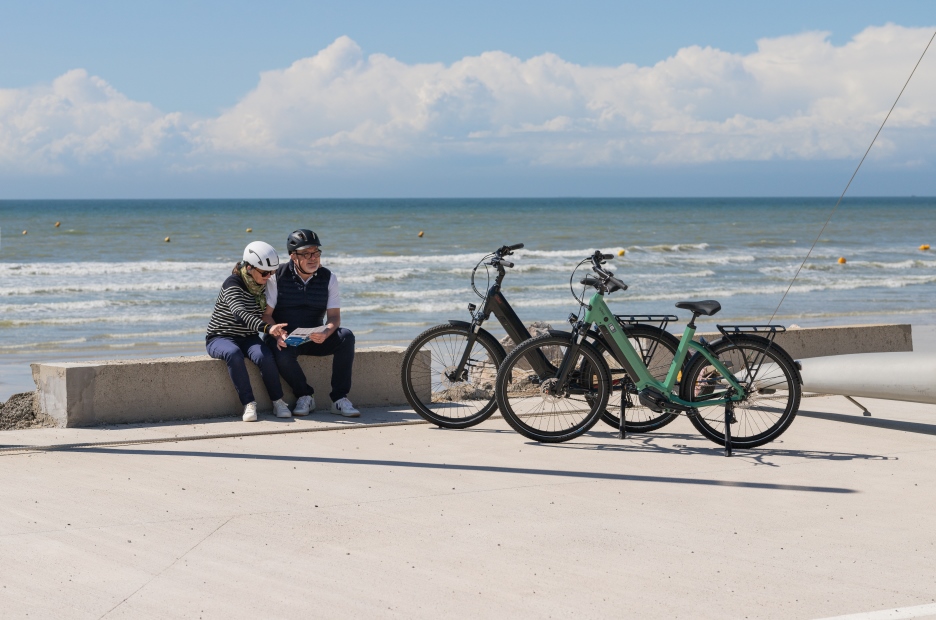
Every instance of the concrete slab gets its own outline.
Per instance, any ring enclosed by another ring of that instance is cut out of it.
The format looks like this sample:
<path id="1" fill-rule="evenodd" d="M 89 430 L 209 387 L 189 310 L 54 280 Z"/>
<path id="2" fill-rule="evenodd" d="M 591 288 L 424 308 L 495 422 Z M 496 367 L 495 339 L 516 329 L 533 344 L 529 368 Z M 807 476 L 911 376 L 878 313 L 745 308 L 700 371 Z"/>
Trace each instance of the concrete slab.
<path id="1" fill-rule="evenodd" d="M 0 608 L 7 617 L 71 618 L 524 617 L 811 618 L 932 604 L 936 579 L 936 515 L 932 509 L 936 475 L 936 406 L 869 400 L 870 419 L 841 397 L 804 398 L 802 413 L 779 442 L 728 459 L 682 419 L 659 432 L 619 441 L 603 426 L 575 441 L 558 445 L 532 444 L 495 419 L 471 430 L 448 431 L 425 425 L 397 426 L 0 455 L 4 488 L 0 522 Z M 103 438 L 156 439 L 231 428 L 249 431 L 278 428 L 272 418 L 250 425 L 232 421 L 106 429 L 46 429 L 0 433 L 0 443 L 38 445 Z M 385 408 L 380 419 L 407 421 L 413 414 Z M 333 426 L 337 420 L 320 417 L 291 424 Z"/>

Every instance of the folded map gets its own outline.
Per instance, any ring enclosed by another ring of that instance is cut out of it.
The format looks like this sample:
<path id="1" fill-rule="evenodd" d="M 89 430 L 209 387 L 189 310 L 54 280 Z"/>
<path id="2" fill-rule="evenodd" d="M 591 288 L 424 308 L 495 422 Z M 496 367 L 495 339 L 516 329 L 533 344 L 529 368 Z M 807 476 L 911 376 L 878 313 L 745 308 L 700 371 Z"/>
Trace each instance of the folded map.
<path id="1" fill-rule="evenodd" d="M 297 346 L 309 341 L 312 334 L 327 332 L 328 327 L 323 325 L 318 327 L 310 328 L 299 328 L 290 333 L 285 341 L 288 346 Z"/>

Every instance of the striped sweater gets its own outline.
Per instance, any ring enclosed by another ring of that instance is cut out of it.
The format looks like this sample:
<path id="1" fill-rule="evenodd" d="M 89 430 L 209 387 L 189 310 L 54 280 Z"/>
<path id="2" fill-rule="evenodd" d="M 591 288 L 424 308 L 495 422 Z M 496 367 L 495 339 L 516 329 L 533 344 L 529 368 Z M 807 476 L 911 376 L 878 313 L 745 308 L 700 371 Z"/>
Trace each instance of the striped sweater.
<path id="1" fill-rule="evenodd" d="M 261 320 L 261 310 L 255 299 L 247 290 L 240 276 L 232 274 L 223 283 L 212 314 L 207 331 L 206 339 L 221 336 L 240 338 L 261 333 L 268 333 L 269 326 Z"/>

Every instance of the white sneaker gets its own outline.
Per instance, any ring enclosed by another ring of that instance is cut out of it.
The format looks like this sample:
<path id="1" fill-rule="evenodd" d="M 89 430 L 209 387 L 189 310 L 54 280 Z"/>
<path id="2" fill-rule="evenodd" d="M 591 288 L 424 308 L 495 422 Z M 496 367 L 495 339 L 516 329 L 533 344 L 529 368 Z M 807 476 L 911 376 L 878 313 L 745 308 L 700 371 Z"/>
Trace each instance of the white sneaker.
<path id="1" fill-rule="evenodd" d="M 245 406 L 242 418 L 244 422 L 253 422 L 257 421 L 257 406 L 256 402 L 250 402 Z"/>
<path id="2" fill-rule="evenodd" d="M 313 395 L 306 395 L 299 398 L 293 411 L 293 416 L 305 416 L 312 412 L 315 408 L 315 400 Z"/>
<path id="3" fill-rule="evenodd" d="M 293 416 L 289 409 L 286 403 L 281 399 L 280 399 L 273 402 L 273 411 L 276 417 L 281 418 L 289 418 Z"/>
<path id="4" fill-rule="evenodd" d="M 344 397 L 332 403 L 331 409 L 331 413 L 348 417 L 359 417 L 360 413 L 357 409 L 354 408 L 351 402 L 348 398 Z"/>

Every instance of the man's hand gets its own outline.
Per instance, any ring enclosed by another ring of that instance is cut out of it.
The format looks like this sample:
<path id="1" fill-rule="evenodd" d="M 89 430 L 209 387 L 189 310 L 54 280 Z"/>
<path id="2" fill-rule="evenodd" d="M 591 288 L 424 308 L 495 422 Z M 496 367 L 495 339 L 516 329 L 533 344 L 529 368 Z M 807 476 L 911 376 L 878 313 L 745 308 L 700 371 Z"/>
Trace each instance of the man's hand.
<path id="1" fill-rule="evenodd" d="M 328 324 L 324 325 L 327 327 L 327 330 L 319 333 L 314 333 L 309 336 L 309 341 L 316 343 L 321 343 L 325 341 L 336 329 L 333 324 Z"/>
<path id="2" fill-rule="evenodd" d="M 310 337 L 310 341 L 316 343 L 321 343 L 337 331 L 340 326 L 341 321 L 339 308 L 332 308 L 326 310 L 326 324 L 327 330 L 321 333 L 312 334 Z"/>

